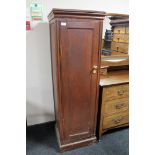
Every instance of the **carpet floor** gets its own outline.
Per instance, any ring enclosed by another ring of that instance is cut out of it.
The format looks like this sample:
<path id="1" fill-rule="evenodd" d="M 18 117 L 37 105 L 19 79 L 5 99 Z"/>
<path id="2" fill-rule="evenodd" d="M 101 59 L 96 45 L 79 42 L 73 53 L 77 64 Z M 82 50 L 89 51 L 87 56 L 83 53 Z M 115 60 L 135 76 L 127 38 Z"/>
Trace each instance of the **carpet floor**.
<path id="1" fill-rule="evenodd" d="M 55 133 L 54 126 L 54 122 L 44 124 L 27 127 L 26 136 L 26 147 L 27 155 L 128 155 L 129 153 L 129 129 L 128 127 L 124 128 L 116 129 L 105 133 L 101 138 L 99 142 L 95 144 L 69 151 L 63 153 L 59 153 L 58 150 L 58 146 Z"/>

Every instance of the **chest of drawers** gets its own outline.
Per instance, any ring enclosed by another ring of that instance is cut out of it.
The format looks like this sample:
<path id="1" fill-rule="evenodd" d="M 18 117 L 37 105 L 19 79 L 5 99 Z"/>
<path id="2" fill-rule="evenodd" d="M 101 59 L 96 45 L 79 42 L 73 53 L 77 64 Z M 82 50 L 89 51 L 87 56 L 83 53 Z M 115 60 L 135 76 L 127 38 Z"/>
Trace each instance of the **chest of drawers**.
<path id="1" fill-rule="evenodd" d="M 127 77 L 128 71 L 123 71 L 121 72 L 110 75 L 107 75 L 107 80 L 105 77 L 103 80 L 104 85 L 100 87 L 100 107 L 99 132 L 99 136 L 100 136 L 106 131 L 110 129 L 125 126 L 127 126 L 129 122 L 129 88 L 128 75 Z M 124 77 L 124 81 L 121 82 L 116 78 L 120 79 L 122 75 L 123 79 Z M 113 82 L 113 84 L 110 84 L 109 80 Z M 115 83 L 114 81 L 113 79 L 115 79 Z"/>
<path id="2" fill-rule="evenodd" d="M 115 128 L 126 126 L 128 126 L 129 122 L 129 56 L 128 52 L 129 48 L 128 49 L 129 41 L 129 16 L 111 16 L 110 18 L 110 22 L 112 35 L 111 42 L 111 46 L 110 50 L 109 49 L 105 49 L 101 57 L 100 80 L 100 88 L 99 99 L 98 112 L 98 116 L 97 135 L 100 137 L 106 131 Z M 104 52 L 107 50 L 110 52 Z"/>
<path id="3" fill-rule="evenodd" d="M 111 23 L 112 29 L 112 40 L 111 45 L 112 55 L 117 55 L 128 54 L 128 50 L 129 38 L 129 19 L 127 18 L 120 18 L 112 17 L 111 20 L 110 25 Z"/>

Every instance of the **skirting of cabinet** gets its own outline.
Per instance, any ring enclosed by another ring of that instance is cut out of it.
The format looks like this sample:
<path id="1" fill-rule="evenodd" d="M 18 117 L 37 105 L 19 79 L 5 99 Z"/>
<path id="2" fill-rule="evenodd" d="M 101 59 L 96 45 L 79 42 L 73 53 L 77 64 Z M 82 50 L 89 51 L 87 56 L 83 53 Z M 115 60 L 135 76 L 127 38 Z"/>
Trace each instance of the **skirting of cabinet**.
<path id="1" fill-rule="evenodd" d="M 118 128 L 122 128 L 129 127 L 129 123 L 125 123 L 127 124 L 124 124 L 113 127 L 102 130 L 102 134 L 101 132 L 100 137 L 106 132 L 110 130 L 117 129 Z"/>
<path id="2" fill-rule="evenodd" d="M 86 138 L 82 140 L 66 144 L 61 144 L 60 139 L 60 135 L 58 130 L 56 126 L 55 125 L 56 134 L 58 143 L 60 150 L 60 152 L 62 152 L 74 149 L 79 148 L 82 146 L 86 146 L 97 142 L 97 138 L 94 136 L 90 138 L 86 139 Z"/>

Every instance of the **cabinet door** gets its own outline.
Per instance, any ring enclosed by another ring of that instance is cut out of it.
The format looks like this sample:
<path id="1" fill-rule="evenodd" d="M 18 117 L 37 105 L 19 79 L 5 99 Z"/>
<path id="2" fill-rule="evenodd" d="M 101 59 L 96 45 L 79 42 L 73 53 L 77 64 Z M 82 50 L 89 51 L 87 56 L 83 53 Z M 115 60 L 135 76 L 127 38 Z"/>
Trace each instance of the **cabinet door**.
<path id="1" fill-rule="evenodd" d="M 62 116 L 63 118 L 62 122 L 62 126 L 64 133 L 64 137 L 65 141 L 73 141 L 84 138 L 93 136 L 95 134 L 96 122 L 97 99 L 98 97 L 98 80 L 99 76 L 98 71 L 93 73 L 92 70 L 93 64 L 99 67 L 100 55 L 100 49 L 99 44 L 100 40 L 99 29 L 100 28 L 99 21 L 83 22 L 84 21 L 79 22 L 75 21 L 64 21 L 59 23 L 60 25 L 60 51 L 61 73 L 61 96 Z"/>

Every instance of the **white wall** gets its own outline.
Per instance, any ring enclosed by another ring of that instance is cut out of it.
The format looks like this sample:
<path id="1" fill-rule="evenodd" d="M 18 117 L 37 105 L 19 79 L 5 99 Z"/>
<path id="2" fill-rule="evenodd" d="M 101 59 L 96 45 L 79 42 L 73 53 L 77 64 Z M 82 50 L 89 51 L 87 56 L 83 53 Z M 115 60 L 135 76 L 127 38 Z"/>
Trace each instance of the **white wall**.
<path id="1" fill-rule="evenodd" d="M 26 80 L 27 85 L 26 90 L 27 94 L 26 102 L 27 110 L 26 108 L 27 117 L 27 121 L 28 125 L 31 125 L 51 121 L 55 119 L 54 114 L 54 109 L 53 94 L 52 83 L 50 63 L 50 49 L 49 30 L 47 16 L 52 9 L 53 8 L 79 9 L 94 10 L 110 12 L 117 13 L 124 13 L 128 14 L 129 12 L 128 4 L 128 0 L 72 0 L 27 0 L 27 13 L 28 15 L 29 5 L 30 1 L 40 2 L 43 4 L 44 14 L 44 21 L 37 23 L 32 23 L 32 31 L 27 31 L 26 36 L 27 43 L 26 44 L 27 47 L 26 52 L 26 57 L 27 55 L 26 62 L 27 62 L 26 66 L 27 82 Z M 109 25 L 106 23 L 107 27 Z"/>

